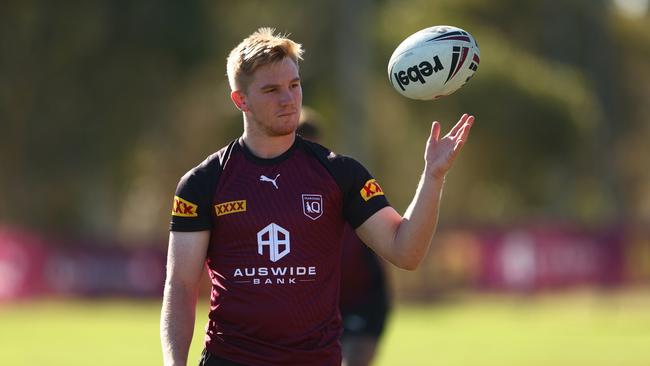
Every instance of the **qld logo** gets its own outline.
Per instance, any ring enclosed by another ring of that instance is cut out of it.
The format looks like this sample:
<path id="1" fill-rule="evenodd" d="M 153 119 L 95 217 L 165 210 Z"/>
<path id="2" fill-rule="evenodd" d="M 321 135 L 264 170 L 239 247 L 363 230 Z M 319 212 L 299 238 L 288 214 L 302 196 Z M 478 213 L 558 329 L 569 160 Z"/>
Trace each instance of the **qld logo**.
<path id="1" fill-rule="evenodd" d="M 290 253 L 290 235 L 288 231 L 275 223 L 271 223 L 257 233 L 258 251 L 258 255 L 264 255 L 264 247 L 269 246 L 269 257 L 272 262 L 276 262 L 285 256 Z"/>
<path id="2" fill-rule="evenodd" d="M 303 213 L 308 217 L 313 220 L 315 220 L 322 216 L 323 212 L 323 202 L 321 194 L 302 194 L 302 201 Z"/>

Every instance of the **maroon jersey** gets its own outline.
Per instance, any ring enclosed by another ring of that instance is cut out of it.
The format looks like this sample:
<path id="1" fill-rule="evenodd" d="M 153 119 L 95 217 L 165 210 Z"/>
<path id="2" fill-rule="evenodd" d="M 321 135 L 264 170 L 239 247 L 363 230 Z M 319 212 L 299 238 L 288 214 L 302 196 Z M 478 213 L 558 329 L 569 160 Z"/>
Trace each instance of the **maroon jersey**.
<path id="1" fill-rule="evenodd" d="M 341 240 L 345 221 L 355 228 L 388 203 L 379 185 L 361 165 L 353 159 L 335 154 L 321 146 L 296 137 L 296 141 L 289 150 L 277 158 L 261 159 L 253 155 L 239 139 L 212 155 L 182 178 L 177 189 L 171 223 L 171 231 L 211 230 L 207 261 L 212 284 L 211 306 L 206 334 L 206 349 L 219 357 L 250 365 L 332 365 L 341 363 L 339 339 L 342 326 L 338 309 L 341 265 Z"/>

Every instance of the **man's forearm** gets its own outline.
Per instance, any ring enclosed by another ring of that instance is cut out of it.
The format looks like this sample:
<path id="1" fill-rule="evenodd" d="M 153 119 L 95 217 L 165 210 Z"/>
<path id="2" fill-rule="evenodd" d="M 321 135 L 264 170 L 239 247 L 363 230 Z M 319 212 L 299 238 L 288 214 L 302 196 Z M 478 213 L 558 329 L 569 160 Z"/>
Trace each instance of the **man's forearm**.
<path id="1" fill-rule="evenodd" d="M 198 290 L 189 290 L 181 285 L 175 285 L 166 284 L 161 314 L 161 337 L 164 366 L 186 366 L 189 349 L 192 339 L 195 321 L 196 304 L 198 296 Z"/>
<path id="2" fill-rule="evenodd" d="M 397 229 L 395 240 L 395 246 L 405 255 L 403 268 L 412 270 L 417 268 L 420 263 L 427 253 L 437 225 L 440 202 L 444 182 L 444 178 L 437 178 L 430 176 L 425 170 L 419 184 L 413 199 L 403 216 L 402 222 Z"/>

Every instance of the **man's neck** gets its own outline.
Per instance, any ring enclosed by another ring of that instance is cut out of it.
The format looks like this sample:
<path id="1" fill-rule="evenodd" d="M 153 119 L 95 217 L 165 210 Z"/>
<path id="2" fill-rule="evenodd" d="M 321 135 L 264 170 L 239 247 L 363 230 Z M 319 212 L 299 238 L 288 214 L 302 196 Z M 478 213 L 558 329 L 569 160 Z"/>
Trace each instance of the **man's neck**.
<path id="1" fill-rule="evenodd" d="M 295 140 L 295 133 L 283 136 L 276 136 L 272 137 L 259 135 L 244 131 L 242 138 L 247 148 L 257 157 L 265 159 L 271 159 L 281 155 L 291 148 Z"/>

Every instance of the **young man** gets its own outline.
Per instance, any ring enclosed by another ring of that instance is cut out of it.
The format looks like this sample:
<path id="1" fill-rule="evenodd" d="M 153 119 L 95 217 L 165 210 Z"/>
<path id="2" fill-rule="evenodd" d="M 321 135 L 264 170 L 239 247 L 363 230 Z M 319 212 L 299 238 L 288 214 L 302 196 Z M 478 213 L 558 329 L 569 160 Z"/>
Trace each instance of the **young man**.
<path id="1" fill-rule="evenodd" d="M 377 253 L 400 268 L 414 270 L 426 254 L 436 227 L 439 203 L 445 176 L 467 138 L 474 118 L 465 114 L 447 136 L 440 138 L 440 123 L 434 122 L 426 147 L 424 172 L 411 204 L 403 216 L 390 207 L 377 181 L 355 160 L 335 154 L 319 145 L 305 141 L 295 134 L 301 109 L 302 95 L 298 66 L 302 52 L 301 45 L 262 27 L 232 50 L 227 61 L 232 103 L 243 113 L 244 131 L 242 136 L 208 158 L 181 178 L 174 200 L 168 254 L 167 273 L 161 317 L 161 338 L 165 365 L 185 365 L 192 336 L 200 275 L 206 264 L 212 282 L 211 303 L 201 365 L 335 365 L 341 362 L 339 339 L 341 324 L 338 307 L 342 233 L 346 220 L 363 241 Z"/>
<path id="2" fill-rule="evenodd" d="M 383 266 L 381 259 L 359 239 L 350 225 L 346 223 L 343 235 L 342 244 L 341 286 L 339 303 L 343 326 L 343 333 L 341 338 L 343 366 L 367 366 L 371 364 L 375 356 L 378 344 L 383 332 L 386 321 L 390 308 L 389 293 Z M 320 144 L 322 117 L 310 108 L 303 106 L 298 127 L 296 131 L 301 137 Z"/>

